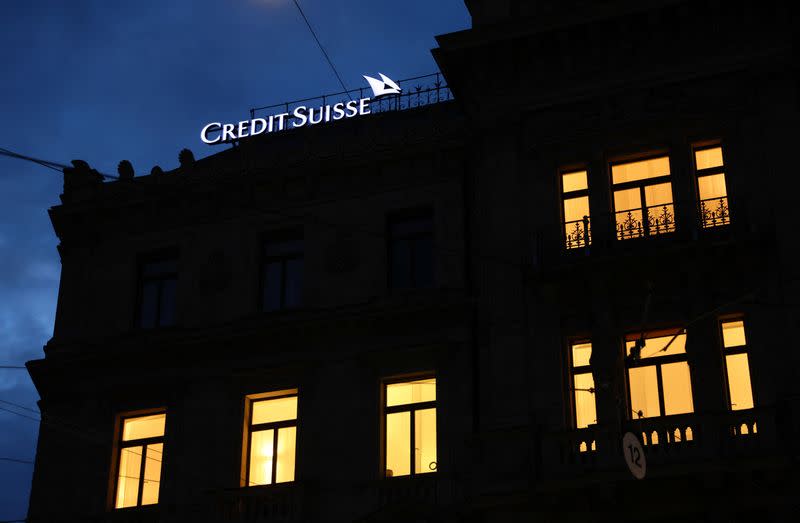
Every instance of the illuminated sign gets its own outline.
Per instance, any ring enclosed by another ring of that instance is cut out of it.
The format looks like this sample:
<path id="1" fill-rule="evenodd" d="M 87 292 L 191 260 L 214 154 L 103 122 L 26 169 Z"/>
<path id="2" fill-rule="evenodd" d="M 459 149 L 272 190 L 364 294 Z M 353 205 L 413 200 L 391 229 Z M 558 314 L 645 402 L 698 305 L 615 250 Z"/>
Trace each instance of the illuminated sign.
<path id="1" fill-rule="evenodd" d="M 255 118 L 234 123 L 212 122 L 203 127 L 200 135 L 203 142 L 210 145 L 242 139 L 246 137 L 275 132 L 346 119 L 371 114 L 369 103 L 373 98 L 363 98 L 359 100 L 354 100 L 316 107 L 298 106 L 293 111 L 281 113 L 262 118 Z M 399 94 L 403 91 L 398 84 L 383 74 L 379 72 L 380 79 L 364 76 L 372 89 L 375 98 L 392 94 Z"/>

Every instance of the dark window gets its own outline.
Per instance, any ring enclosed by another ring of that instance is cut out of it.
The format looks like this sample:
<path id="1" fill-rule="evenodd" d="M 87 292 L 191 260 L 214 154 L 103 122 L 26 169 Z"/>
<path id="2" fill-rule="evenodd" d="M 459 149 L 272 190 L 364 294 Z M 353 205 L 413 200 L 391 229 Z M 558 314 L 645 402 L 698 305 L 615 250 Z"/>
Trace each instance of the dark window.
<path id="1" fill-rule="evenodd" d="M 434 286 L 434 231 L 432 215 L 428 212 L 409 215 L 398 215 L 389 219 L 389 286 L 394 289 L 413 288 L 428 288 Z"/>
<path id="2" fill-rule="evenodd" d="M 177 257 L 171 256 L 141 263 L 139 271 L 139 277 L 140 285 L 138 315 L 137 322 L 139 327 L 144 328 L 164 327 L 174 325 L 175 320 L 177 278 Z"/>
<path id="3" fill-rule="evenodd" d="M 303 286 L 304 242 L 300 234 L 283 234 L 268 239 L 263 243 L 261 281 L 261 306 L 263 311 L 271 311 L 299 307 L 302 303 Z"/>

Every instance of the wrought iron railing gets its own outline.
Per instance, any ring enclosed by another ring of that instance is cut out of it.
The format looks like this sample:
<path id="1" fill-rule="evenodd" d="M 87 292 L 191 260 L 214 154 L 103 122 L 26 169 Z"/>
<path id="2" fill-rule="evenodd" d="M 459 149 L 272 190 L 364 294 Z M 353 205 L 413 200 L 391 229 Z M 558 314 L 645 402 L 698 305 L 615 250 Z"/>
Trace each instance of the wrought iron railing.
<path id="1" fill-rule="evenodd" d="M 582 219 L 573 221 L 565 222 L 565 246 L 567 250 L 586 247 L 591 244 L 591 228 L 589 218 L 590 217 L 586 216 Z"/>
<path id="2" fill-rule="evenodd" d="M 385 95 L 379 98 L 373 98 L 370 102 L 370 113 L 381 113 L 407 110 L 453 100 L 452 92 L 441 73 L 432 74 L 407 79 L 397 82 L 403 91 L 399 94 Z M 289 115 L 286 127 L 291 129 L 292 114 L 295 109 L 301 106 L 316 108 L 322 106 L 333 105 L 373 97 L 373 90 L 368 86 L 343 92 L 250 109 L 250 117 L 285 113 Z"/>
<path id="3" fill-rule="evenodd" d="M 672 204 L 663 205 L 616 212 L 616 220 L 617 238 L 621 240 L 655 236 L 675 232 L 675 221 L 674 208 Z M 647 219 L 642 219 L 644 214 Z"/>
<path id="4" fill-rule="evenodd" d="M 708 228 L 726 225 L 730 224 L 730 212 L 727 197 L 720 197 L 700 201 L 700 214 L 702 226 Z"/>

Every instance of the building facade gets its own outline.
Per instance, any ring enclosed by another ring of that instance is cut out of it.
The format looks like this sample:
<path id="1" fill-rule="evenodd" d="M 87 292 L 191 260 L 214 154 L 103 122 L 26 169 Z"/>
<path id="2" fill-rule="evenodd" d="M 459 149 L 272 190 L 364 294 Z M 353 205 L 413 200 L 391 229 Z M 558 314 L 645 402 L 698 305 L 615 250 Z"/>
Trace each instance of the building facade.
<path id="1" fill-rule="evenodd" d="M 198 162 L 185 150 L 178 169 L 136 177 L 121 164 L 119 181 L 107 183 L 83 161 L 66 170 L 62 204 L 50 209 L 63 264 L 56 321 L 44 358 L 27 364 L 41 397 L 42 418 L 28 521 L 378 522 L 383 521 L 791 521 L 795 520 L 798 356 L 790 340 L 798 319 L 793 164 L 791 153 L 798 131 L 797 16 L 790 3 L 770 0 L 752 5 L 706 0 L 572 2 L 470 0 L 473 28 L 439 37 L 434 55 L 448 84 L 385 98 L 398 110 L 246 139 Z M 627 432 L 640 443 L 622 447 Z"/>

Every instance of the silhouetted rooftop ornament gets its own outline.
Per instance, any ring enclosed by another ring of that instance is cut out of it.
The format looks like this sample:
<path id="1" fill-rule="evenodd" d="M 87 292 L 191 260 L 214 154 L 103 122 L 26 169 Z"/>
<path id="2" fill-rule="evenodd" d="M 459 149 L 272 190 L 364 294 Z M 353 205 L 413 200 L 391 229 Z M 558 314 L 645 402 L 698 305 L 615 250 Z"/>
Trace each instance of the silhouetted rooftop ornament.
<path id="1" fill-rule="evenodd" d="M 195 163 L 195 159 L 193 154 L 191 150 L 184 148 L 179 154 L 179 162 L 182 168 L 186 168 L 191 167 Z"/>
<path id="2" fill-rule="evenodd" d="M 103 176 L 97 171 L 91 168 L 87 162 L 82 160 L 71 160 L 73 167 L 66 167 L 63 169 L 64 175 L 64 192 L 62 199 L 65 197 L 70 198 L 79 197 L 84 194 L 92 194 L 91 189 L 88 193 L 85 191 L 103 183 Z"/>
<path id="3" fill-rule="evenodd" d="M 120 177 L 120 180 L 132 180 L 135 175 L 134 169 L 130 161 L 126 160 L 121 160 L 118 165 L 117 171 Z"/>
<path id="4" fill-rule="evenodd" d="M 160 166 L 156 165 L 151 170 L 150 175 L 160 176 L 164 174 L 163 170 Z"/>

